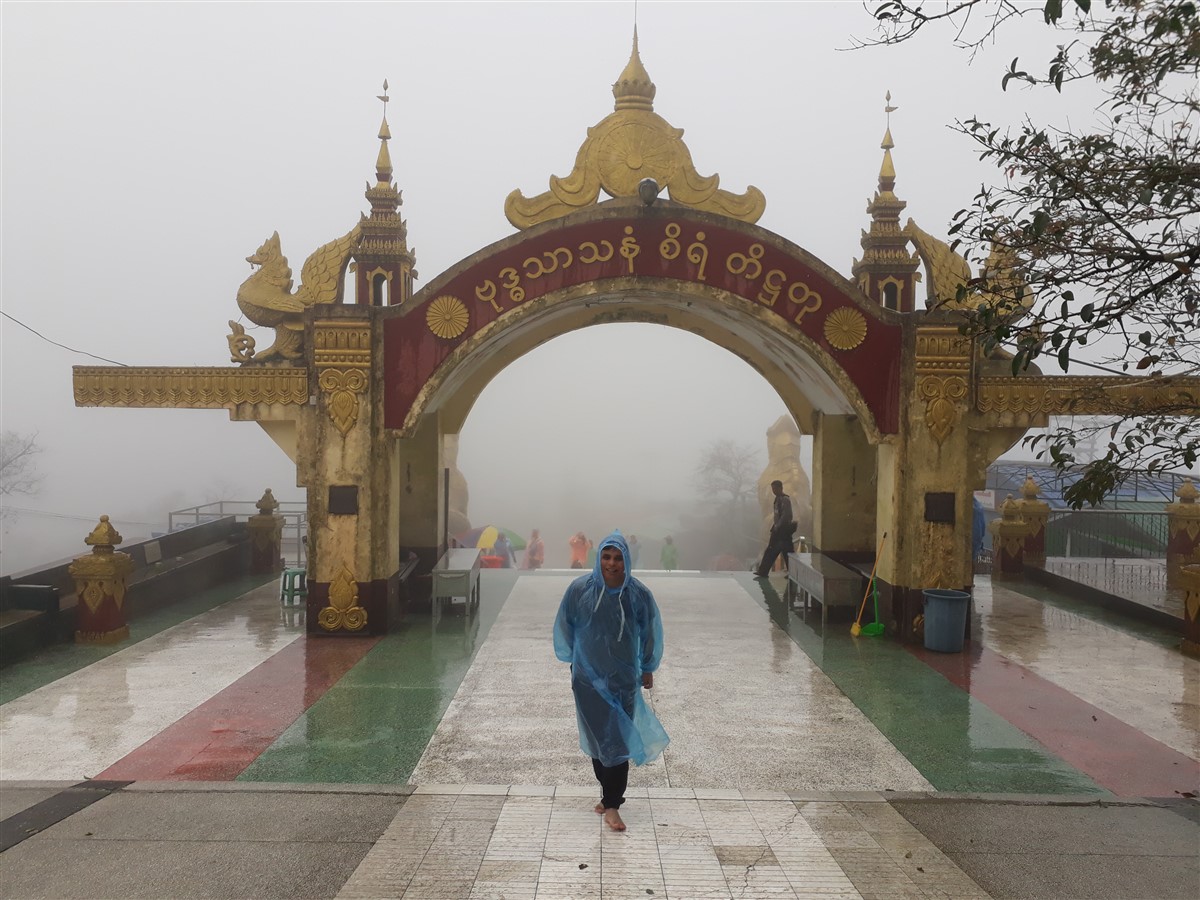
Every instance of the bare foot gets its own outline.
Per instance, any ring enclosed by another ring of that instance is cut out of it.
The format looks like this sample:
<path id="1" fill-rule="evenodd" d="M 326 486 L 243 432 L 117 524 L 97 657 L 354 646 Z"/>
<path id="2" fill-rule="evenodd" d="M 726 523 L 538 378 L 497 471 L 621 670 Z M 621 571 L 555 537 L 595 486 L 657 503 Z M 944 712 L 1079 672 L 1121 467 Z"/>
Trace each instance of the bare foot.
<path id="1" fill-rule="evenodd" d="M 605 809 L 602 802 L 595 804 L 594 811 L 598 814 L 603 815 Z"/>
<path id="2" fill-rule="evenodd" d="M 604 821 L 611 830 L 619 832 L 626 830 L 626 826 L 621 818 L 618 809 L 605 809 L 603 812 Z"/>

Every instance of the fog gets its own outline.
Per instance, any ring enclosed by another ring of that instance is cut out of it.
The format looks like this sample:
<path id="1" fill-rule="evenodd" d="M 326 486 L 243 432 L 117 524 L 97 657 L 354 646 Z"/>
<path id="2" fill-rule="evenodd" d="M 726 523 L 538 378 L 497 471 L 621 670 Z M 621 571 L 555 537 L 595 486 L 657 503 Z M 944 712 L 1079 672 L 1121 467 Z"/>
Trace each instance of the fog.
<path id="1" fill-rule="evenodd" d="M 70 366 L 100 364 L 75 350 L 131 365 L 228 365 L 227 321 L 239 317 L 234 295 L 249 272 L 245 257 L 276 229 L 295 274 L 315 247 L 347 231 L 367 207 L 363 185 L 373 174 L 384 77 L 390 82 L 391 154 L 422 286 L 454 262 L 513 232 L 501 209 L 508 192 L 542 193 L 551 174 L 567 174 L 588 128 L 612 110 L 611 86 L 629 57 L 633 3 L 608 3 L 2 4 L 2 310 L 42 336 L 0 319 L 0 416 L 4 430 L 38 433 L 43 484 L 36 495 L 7 498 L 1 565 L 8 572 L 85 550 L 82 540 L 102 512 L 112 516 L 129 541 L 161 527 L 169 510 L 221 499 L 256 499 L 267 486 L 282 500 L 301 500 L 293 465 L 254 423 L 232 423 L 223 411 L 79 409 L 73 406 Z M 1076 88 L 1061 96 L 998 88 L 1012 55 L 1040 63 L 1052 53 L 1054 32 L 1022 24 L 971 63 L 945 32 L 903 47 L 846 52 L 852 35 L 869 36 L 872 20 L 858 3 L 642 3 L 637 7 L 641 56 L 658 89 L 654 110 L 681 129 L 700 174 L 719 173 L 724 189 L 761 188 L 768 199 L 761 225 L 790 239 L 848 276 L 880 165 L 885 90 L 892 93 L 897 192 L 922 227 L 937 234 L 992 173 L 947 126 L 957 115 L 1015 122 L 1028 111 L 1049 122 L 1089 119 L 1095 98 Z M 693 474 L 700 449 L 722 437 L 765 450 L 764 431 L 786 410 L 766 381 L 739 359 L 689 333 L 648 325 L 603 325 L 557 338 L 508 367 L 483 392 L 462 433 L 459 466 L 470 486 L 472 521 L 545 531 L 552 565 L 574 529 L 597 533 L 615 526 L 660 537 L 697 498 Z"/>

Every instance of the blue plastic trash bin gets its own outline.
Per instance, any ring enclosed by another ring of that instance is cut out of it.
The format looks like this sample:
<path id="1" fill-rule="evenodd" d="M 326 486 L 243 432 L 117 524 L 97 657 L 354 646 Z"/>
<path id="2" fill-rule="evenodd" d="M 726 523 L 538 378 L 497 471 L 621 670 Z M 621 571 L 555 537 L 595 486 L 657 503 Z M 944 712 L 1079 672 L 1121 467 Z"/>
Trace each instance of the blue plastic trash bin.
<path id="1" fill-rule="evenodd" d="M 924 613 L 924 645 L 927 650 L 949 653 L 961 652 L 963 648 L 967 617 L 970 606 L 970 594 L 956 590 L 928 589 L 923 591 L 925 604 Z"/>

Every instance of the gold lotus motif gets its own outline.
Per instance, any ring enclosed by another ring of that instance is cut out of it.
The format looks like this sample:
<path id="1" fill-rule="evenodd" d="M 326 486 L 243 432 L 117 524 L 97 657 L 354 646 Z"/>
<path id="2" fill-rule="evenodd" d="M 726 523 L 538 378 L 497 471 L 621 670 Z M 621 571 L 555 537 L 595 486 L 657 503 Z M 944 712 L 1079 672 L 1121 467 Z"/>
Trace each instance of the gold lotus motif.
<path id="1" fill-rule="evenodd" d="M 465 331 L 469 322 L 469 313 L 464 304 L 457 298 L 451 295 L 444 295 L 436 298 L 431 302 L 426 314 L 426 320 L 429 328 L 436 336 L 446 339 L 452 339 L 457 337 Z"/>
<path id="2" fill-rule="evenodd" d="M 829 344 L 836 349 L 845 351 L 857 347 L 865 338 L 867 331 L 867 324 L 863 315 L 855 309 L 844 307 L 832 312 L 826 319 L 824 325 L 824 335 Z"/>

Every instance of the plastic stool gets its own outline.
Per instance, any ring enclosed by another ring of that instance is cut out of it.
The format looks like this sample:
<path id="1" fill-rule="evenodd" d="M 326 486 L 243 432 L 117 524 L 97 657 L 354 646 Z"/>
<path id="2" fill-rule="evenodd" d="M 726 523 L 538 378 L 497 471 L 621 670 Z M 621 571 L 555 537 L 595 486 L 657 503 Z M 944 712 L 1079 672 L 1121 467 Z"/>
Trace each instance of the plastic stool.
<path id="1" fill-rule="evenodd" d="M 306 581 L 306 569 L 290 567 L 283 570 L 281 581 L 280 598 L 281 604 L 286 605 L 306 599 L 307 594 Z"/>

